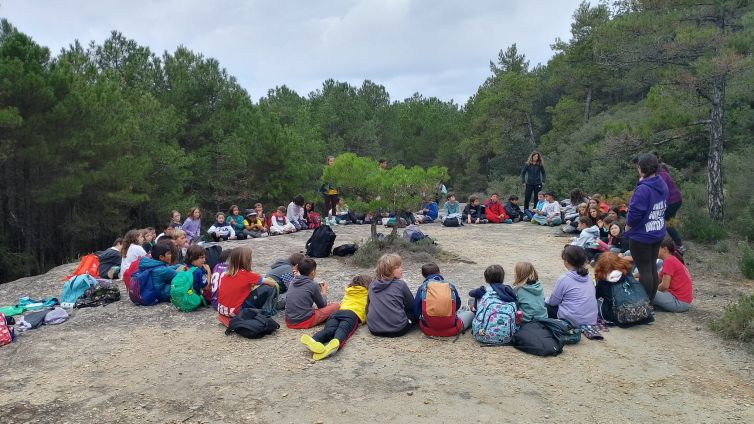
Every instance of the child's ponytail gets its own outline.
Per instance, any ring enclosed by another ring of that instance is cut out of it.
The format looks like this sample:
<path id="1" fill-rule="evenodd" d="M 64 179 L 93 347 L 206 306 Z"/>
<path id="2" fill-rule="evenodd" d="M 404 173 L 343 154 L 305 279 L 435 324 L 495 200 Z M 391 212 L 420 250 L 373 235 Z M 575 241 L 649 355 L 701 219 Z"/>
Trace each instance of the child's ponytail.
<path id="1" fill-rule="evenodd" d="M 564 261 L 570 265 L 575 268 L 576 272 L 581 276 L 585 276 L 589 274 L 589 272 L 586 266 L 587 259 L 585 251 L 582 247 L 578 246 L 570 245 L 566 245 L 562 253 L 561 257 Z"/>
<path id="2" fill-rule="evenodd" d="M 685 265 L 685 262 L 682 256 L 678 251 L 672 238 L 666 235 L 666 236 L 663 240 L 660 245 L 661 248 L 666 248 L 670 254 L 676 257 L 681 263 Z"/>

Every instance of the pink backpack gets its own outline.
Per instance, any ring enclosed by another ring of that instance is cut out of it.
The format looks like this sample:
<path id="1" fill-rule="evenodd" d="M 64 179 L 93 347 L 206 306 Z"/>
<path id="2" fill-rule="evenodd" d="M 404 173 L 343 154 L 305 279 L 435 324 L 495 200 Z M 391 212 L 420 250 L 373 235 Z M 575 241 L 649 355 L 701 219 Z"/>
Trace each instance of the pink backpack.
<path id="1" fill-rule="evenodd" d="M 12 326 L 8 325 L 4 314 L 0 313 L 0 347 L 11 343 L 14 341 L 15 337 L 14 331 Z"/>
<path id="2" fill-rule="evenodd" d="M 316 212 L 310 212 L 308 215 L 308 228 L 310 229 L 314 229 L 318 228 L 321 224 L 318 213 Z"/>

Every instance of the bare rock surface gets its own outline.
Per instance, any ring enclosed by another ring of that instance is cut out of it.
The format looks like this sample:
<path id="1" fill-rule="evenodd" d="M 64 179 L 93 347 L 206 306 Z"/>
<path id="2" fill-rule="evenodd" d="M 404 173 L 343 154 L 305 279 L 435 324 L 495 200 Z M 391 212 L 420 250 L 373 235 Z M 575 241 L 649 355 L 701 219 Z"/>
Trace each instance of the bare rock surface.
<path id="1" fill-rule="evenodd" d="M 0 348 L 0 423 L 176 422 L 242 422 L 319 423 L 422 422 L 434 423 L 497 422 L 754 422 L 754 360 L 743 347 L 721 340 L 705 324 L 741 293 L 752 291 L 753 281 L 718 278 L 709 259 L 695 260 L 693 251 L 688 255 L 695 286 L 695 301 L 689 314 L 658 313 L 654 324 L 630 329 L 612 328 L 601 342 L 584 339 L 555 358 L 538 358 L 507 347 L 483 348 L 468 333 L 455 340 L 430 339 L 418 331 L 398 339 L 373 338 L 363 326 L 339 353 L 316 364 L 298 340 L 304 330 L 285 329 L 280 315 L 281 330 L 259 341 L 225 335 L 210 308 L 183 314 L 168 303 L 146 308 L 131 304 L 121 284 L 123 300 L 105 307 L 76 310 L 69 321 L 59 326 L 45 326 L 20 336 L 17 343 Z M 567 239 L 554 237 L 552 229 L 523 224 L 444 228 L 436 224 L 421 227 L 445 249 L 467 261 L 439 264 L 445 277 L 456 282 L 462 295 L 483 283 L 483 268 L 492 263 L 503 264 L 510 282 L 516 261 L 533 261 L 548 294 L 564 269 L 559 252 Z M 64 276 L 76 266 L 69 263 L 45 274 L 0 285 L 0 305 L 15 304 L 20 296 L 58 296 Z M 273 260 L 302 249 L 310 231 L 286 236 L 226 243 L 223 248 L 248 243 L 254 250 L 254 270 L 264 272 Z M 319 259 L 318 276 L 331 284 L 330 300 L 339 300 L 348 281 L 355 275 L 374 271 L 355 267 L 349 258 Z M 368 237 L 369 226 L 337 226 L 337 245 Z M 420 263 L 404 262 L 405 279 L 413 290 L 421 283 Z"/>

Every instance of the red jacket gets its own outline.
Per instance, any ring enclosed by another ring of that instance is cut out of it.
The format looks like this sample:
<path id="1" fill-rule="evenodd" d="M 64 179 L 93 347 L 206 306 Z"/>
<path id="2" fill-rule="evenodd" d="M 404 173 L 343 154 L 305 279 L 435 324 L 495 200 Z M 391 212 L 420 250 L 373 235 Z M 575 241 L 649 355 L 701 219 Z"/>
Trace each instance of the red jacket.
<path id="1" fill-rule="evenodd" d="M 493 221 L 500 221 L 499 215 L 503 215 L 502 220 L 509 219 L 504 209 L 504 205 L 500 201 L 493 203 L 488 199 L 485 203 L 485 213 L 488 220 Z"/>

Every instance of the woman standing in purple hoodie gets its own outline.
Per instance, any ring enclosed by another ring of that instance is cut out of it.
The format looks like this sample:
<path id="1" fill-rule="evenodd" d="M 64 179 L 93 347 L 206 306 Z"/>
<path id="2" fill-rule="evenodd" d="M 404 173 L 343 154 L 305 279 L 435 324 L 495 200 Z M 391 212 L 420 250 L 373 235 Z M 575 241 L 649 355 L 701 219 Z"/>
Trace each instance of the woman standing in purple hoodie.
<path id="1" fill-rule="evenodd" d="M 681 238 L 676 228 L 672 224 L 668 225 L 668 221 L 674 218 L 682 204 L 682 196 L 680 190 L 674 182 L 664 161 L 658 155 L 659 166 L 657 174 L 666 184 L 668 188 L 668 204 L 665 216 L 665 220 L 668 233 L 674 241 L 676 248 L 679 252 L 683 253 L 685 249 Z"/>
<path id="2" fill-rule="evenodd" d="M 666 234 L 665 218 L 668 196 L 668 188 L 666 184 L 657 174 L 659 162 L 655 154 L 641 154 L 636 162 L 640 178 L 633 195 L 629 202 L 625 235 L 629 240 L 629 248 L 640 275 L 639 279 L 650 299 L 653 300 L 659 284 L 658 272 L 656 262 L 658 256 L 660 245 Z"/>

